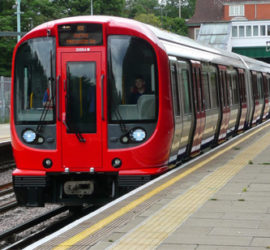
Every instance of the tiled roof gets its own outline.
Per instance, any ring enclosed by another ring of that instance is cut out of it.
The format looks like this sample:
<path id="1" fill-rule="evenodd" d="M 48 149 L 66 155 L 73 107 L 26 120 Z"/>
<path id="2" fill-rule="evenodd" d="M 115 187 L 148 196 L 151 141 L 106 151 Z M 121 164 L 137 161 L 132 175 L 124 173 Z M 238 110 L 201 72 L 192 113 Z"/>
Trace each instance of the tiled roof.
<path id="1" fill-rule="evenodd" d="M 219 0 L 222 2 L 226 4 L 227 3 L 234 3 L 234 2 L 238 3 L 253 2 L 263 3 L 268 2 L 270 3 L 270 0 Z"/>
<path id="2" fill-rule="evenodd" d="M 224 5 L 231 3 L 245 3 L 249 2 L 266 3 L 270 3 L 270 0 L 197 0 L 196 3 L 195 12 L 193 16 L 187 23 L 188 24 L 194 24 L 207 22 L 211 22 L 222 21 L 224 13 L 223 12 Z"/>
<path id="3" fill-rule="evenodd" d="M 223 4 L 221 0 L 197 0 L 196 3 L 195 12 L 193 16 L 188 22 L 188 24 L 192 24 L 206 22 L 218 21 L 222 20 L 223 16 Z"/>

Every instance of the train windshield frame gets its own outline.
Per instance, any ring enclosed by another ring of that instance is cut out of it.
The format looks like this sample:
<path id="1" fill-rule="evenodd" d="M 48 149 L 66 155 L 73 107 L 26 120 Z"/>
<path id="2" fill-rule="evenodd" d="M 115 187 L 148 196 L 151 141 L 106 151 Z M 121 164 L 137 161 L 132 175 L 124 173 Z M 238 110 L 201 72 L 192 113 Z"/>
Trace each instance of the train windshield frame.
<path id="1" fill-rule="evenodd" d="M 156 54 L 152 46 L 145 40 L 137 37 L 125 35 L 110 35 L 108 38 L 108 99 L 109 123 L 120 123 L 124 121 L 125 123 L 144 122 L 156 122 L 158 114 L 158 75 Z"/>
<path id="2" fill-rule="evenodd" d="M 54 37 L 42 37 L 38 38 L 29 39 L 20 46 L 17 51 L 15 61 L 14 89 L 15 113 L 15 120 L 16 124 L 32 124 L 51 123 L 55 123 L 56 118 L 55 105 L 55 88 L 56 62 L 55 58 L 56 50 L 56 41 Z M 43 116 L 44 111 L 46 111 L 46 117 Z"/>

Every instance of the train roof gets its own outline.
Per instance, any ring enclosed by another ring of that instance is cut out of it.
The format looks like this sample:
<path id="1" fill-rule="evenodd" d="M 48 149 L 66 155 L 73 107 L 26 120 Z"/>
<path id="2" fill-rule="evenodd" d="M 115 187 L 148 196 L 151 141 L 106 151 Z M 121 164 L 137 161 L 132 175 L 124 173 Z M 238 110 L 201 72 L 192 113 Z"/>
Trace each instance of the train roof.
<path id="1" fill-rule="evenodd" d="M 42 24 L 33 29 L 30 33 L 34 32 L 41 29 L 47 29 L 59 24 L 68 23 L 89 22 L 106 23 L 111 27 L 129 28 L 132 30 L 142 33 L 155 43 L 159 40 L 167 52 L 168 56 L 172 56 L 201 61 L 233 66 L 247 69 L 266 72 L 270 72 L 270 65 L 266 63 L 250 58 L 238 54 L 207 46 L 199 43 L 187 37 L 181 36 L 165 30 L 130 19 L 120 17 L 106 16 L 77 16 L 75 17 L 70 17 L 56 20 Z"/>
<path id="2" fill-rule="evenodd" d="M 259 71 L 270 72 L 270 65 L 264 62 L 251 58 L 234 53 L 204 45 L 193 40 L 193 39 L 175 34 L 165 30 L 160 29 L 150 25 L 148 26 L 161 41 L 164 45 L 168 54 L 168 55 L 187 58 L 190 59 L 208 62 L 213 62 L 224 65 L 230 65 L 247 69 L 252 70 Z"/>

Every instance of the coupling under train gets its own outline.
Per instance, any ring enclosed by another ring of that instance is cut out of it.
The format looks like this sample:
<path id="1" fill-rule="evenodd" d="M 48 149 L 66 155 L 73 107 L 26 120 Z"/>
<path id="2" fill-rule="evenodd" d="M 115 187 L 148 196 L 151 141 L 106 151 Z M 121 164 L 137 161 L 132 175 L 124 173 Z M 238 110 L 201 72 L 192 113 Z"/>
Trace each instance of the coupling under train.
<path id="1" fill-rule="evenodd" d="M 12 73 L 11 126 L 13 151 L 17 167 L 13 173 L 13 185 L 19 205 L 32 206 L 42 206 L 46 203 L 63 203 L 71 206 L 98 202 L 104 198 L 116 197 L 118 188 L 127 187 L 136 187 L 163 173 L 180 162 L 198 154 L 207 147 L 212 147 L 268 118 L 270 111 L 269 101 L 270 73 L 270 66 L 263 62 L 235 54 L 204 46 L 190 39 L 132 20 L 117 17 L 99 16 L 81 16 L 52 21 L 36 27 L 21 39 L 14 50 Z"/>

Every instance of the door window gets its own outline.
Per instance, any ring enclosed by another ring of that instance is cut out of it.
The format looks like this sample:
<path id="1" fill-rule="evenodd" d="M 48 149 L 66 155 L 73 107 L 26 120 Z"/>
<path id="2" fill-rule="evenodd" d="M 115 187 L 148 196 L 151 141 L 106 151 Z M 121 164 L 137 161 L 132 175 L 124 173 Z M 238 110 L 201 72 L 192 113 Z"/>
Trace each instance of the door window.
<path id="1" fill-rule="evenodd" d="M 66 107 L 66 121 L 71 132 L 86 133 L 96 133 L 96 62 L 67 62 L 67 84 Z"/>

